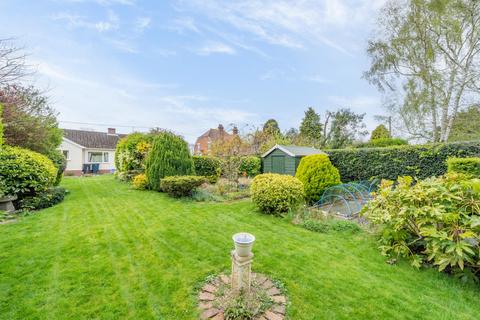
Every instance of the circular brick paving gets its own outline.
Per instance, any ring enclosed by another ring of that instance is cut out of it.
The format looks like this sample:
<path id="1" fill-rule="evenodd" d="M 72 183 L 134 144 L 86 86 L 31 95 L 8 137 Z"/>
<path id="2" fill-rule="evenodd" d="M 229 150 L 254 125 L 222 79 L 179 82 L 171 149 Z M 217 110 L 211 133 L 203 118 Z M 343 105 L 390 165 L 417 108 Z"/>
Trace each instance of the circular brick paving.
<path id="1" fill-rule="evenodd" d="M 222 286 L 230 286 L 230 277 L 224 274 L 222 274 L 205 284 L 200 291 L 198 297 L 199 301 L 200 319 L 204 320 L 208 319 L 213 320 L 224 320 L 224 311 L 219 307 L 217 302 L 221 299 L 221 294 L 218 289 Z M 271 307 L 262 314 L 256 317 L 255 320 L 281 320 L 285 319 L 287 300 L 285 295 L 281 291 L 272 281 L 265 276 L 261 274 L 252 273 L 252 287 L 254 283 L 256 286 L 261 287 L 271 299 L 273 303 Z"/>

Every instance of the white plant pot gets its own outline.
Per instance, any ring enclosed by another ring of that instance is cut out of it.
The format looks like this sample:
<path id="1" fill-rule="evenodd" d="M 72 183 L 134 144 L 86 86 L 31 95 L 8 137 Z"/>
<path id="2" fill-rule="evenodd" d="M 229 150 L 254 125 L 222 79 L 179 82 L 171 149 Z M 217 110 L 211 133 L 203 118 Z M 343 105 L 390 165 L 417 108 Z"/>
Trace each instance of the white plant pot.
<path id="1" fill-rule="evenodd" d="M 240 257 L 248 257 L 251 253 L 254 241 L 255 241 L 255 237 L 251 234 L 247 233 L 238 233 L 232 236 L 235 246 L 235 250 L 236 254 Z"/>

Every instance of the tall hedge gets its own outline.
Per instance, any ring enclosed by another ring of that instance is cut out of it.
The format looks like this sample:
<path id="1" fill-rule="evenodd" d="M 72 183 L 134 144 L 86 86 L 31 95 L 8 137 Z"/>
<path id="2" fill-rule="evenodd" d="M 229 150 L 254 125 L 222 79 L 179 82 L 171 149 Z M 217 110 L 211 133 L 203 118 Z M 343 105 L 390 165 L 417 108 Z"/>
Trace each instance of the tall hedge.
<path id="1" fill-rule="evenodd" d="M 220 158 L 209 156 L 193 156 L 194 169 L 196 176 L 202 176 L 206 177 L 210 183 L 216 183 L 221 174 L 222 162 Z"/>
<path id="2" fill-rule="evenodd" d="M 160 190 L 160 180 L 166 176 L 192 175 L 194 171 L 192 156 L 190 154 L 187 142 L 180 137 L 170 132 L 163 132 L 153 138 L 152 147 L 145 162 L 146 171 L 145 170 L 150 188 L 156 190 Z"/>
<path id="3" fill-rule="evenodd" d="M 375 178 L 395 180 L 400 176 L 408 175 L 423 179 L 432 176 L 437 176 L 445 174 L 447 170 L 446 160 L 450 157 L 476 157 L 480 156 L 480 141 L 475 142 L 422 145 L 416 145 L 380 148 L 345 149 L 333 150 L 327 151 L 331 161 L 335 167 L 339 170 L 342 182 L 346 183 L 352 181 L 367 180 Z"/>
<path id="4" fill-rule="evenodd" d="M 241 158 L 241 160 L 239 170 L 241 175 L 245 175 L 248 177 L 254 177 L 259 174 L 261 173 L 261 167 L 262 163 L 260 158 L 256 156 L 245 156 Z"/>

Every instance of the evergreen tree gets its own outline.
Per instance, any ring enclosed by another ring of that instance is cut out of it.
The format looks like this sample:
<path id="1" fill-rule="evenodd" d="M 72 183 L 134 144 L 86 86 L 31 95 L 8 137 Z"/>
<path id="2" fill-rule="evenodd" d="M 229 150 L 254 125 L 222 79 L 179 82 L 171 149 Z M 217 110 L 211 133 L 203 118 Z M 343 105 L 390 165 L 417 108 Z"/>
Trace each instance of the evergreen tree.
<path id="1" fill-rule="evenodd" d="M 187 142 L 180 137 L 170 132 L 162 132 L 155 137 L 152 143 L 152 148 L 148 155 L 145 165 L 146 167 L 146 173 L 150 188 L 156 190 L 160 190 L 160 180 L 165 177 L 170 176 L 189 175 L 193 174 L 193 160 L 190 154 Z"/>
<path id="2" fill-rule="evenodd" d="M 270 135 L 280 135 L 281 133 L 278 122 L 274 119 L 270 119 L 266 121 L 263 127 L 263 132 Z"/>
<path id="3" fill-rule="evenodd" d="M 382 124 L 380 124 L 373 130 L 371 134 L 370 141 L 377 139 L 380 139 L 391 138 L 391 134 L 387 128 Z"/>
<path id="4" fill-rule="evenodd" d="M 323 127 L 320 121 L 320 117 L 313 108 L 309 107 L 305 112 L 305 115 L 300 126 L 300 135 L 306 143 L 316 146 L 318 146 L 321 144 L 322 134 Z"/>

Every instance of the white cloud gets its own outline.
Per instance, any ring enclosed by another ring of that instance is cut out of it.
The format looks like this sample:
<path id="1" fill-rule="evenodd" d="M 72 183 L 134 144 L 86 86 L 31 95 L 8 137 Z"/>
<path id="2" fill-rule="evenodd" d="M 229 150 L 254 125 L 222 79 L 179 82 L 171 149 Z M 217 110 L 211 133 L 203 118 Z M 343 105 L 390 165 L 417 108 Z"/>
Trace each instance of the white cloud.
<path id="1" fill-rule="evenodd" d="M 77 28 L 82 28 L 91 29 L 95 30 L 99 32 L 103 32 L 115 30 L 119 29 L 120 25 L 120 19 L 113 11 L 109 10 L 107 14 L 107 20 L 95 21 L 90 20 L 84 16 L 62 12 L 51 16 L 51 19 L 55 21 L 66 21 L 68 27 Z"/>
<path id="2" fill-rule="evenodd" d="M 184 11 L 190 9 L 203 14 L 214 20 L 228 24 L 235 28 L 252 34 L 258 39 L 271 44 L 294 48 L 303 48 L 309 45 L 318 43 L 328 46 L 348 55 L 355 47 L 350 45 L 351 41 L 357 39 L 342 39 L 348 38 L 349 32 L 358 28 L 371 21 L 371 14 L 387 0 L 305 0 L 301 1 L 271 0 L 222 1 L 218 0 L 193 0 L 185 1 L 179 0 L 178 5 Z"/>
<path id="3" fill-rule="evenodd" d="M 149 27 L 151 23 L 151 18 L 149 17 L 141 17 L 136 19 L 135 24 L 136 29 L 141 32 L 142 31 Z"/>
<path id="4" fill-rule="evenodd" d="M 221 54 L 227 54 L 232 55 L 236 53 L 235 49 L 223 43 L 217 42 L 210 42 L 205 45 L 197 50 L 196 52 L 200 55 Z"/>
<path id="5" fill-rule="evenodd" d="M 200 30 L 193 19 L 189 17 L 181 17 L 170 21 L 170 22 L 167 27 L 169 29 L 175 31 L 179 33 L 192 32 L 200 34 L 201 32 Z"/>

